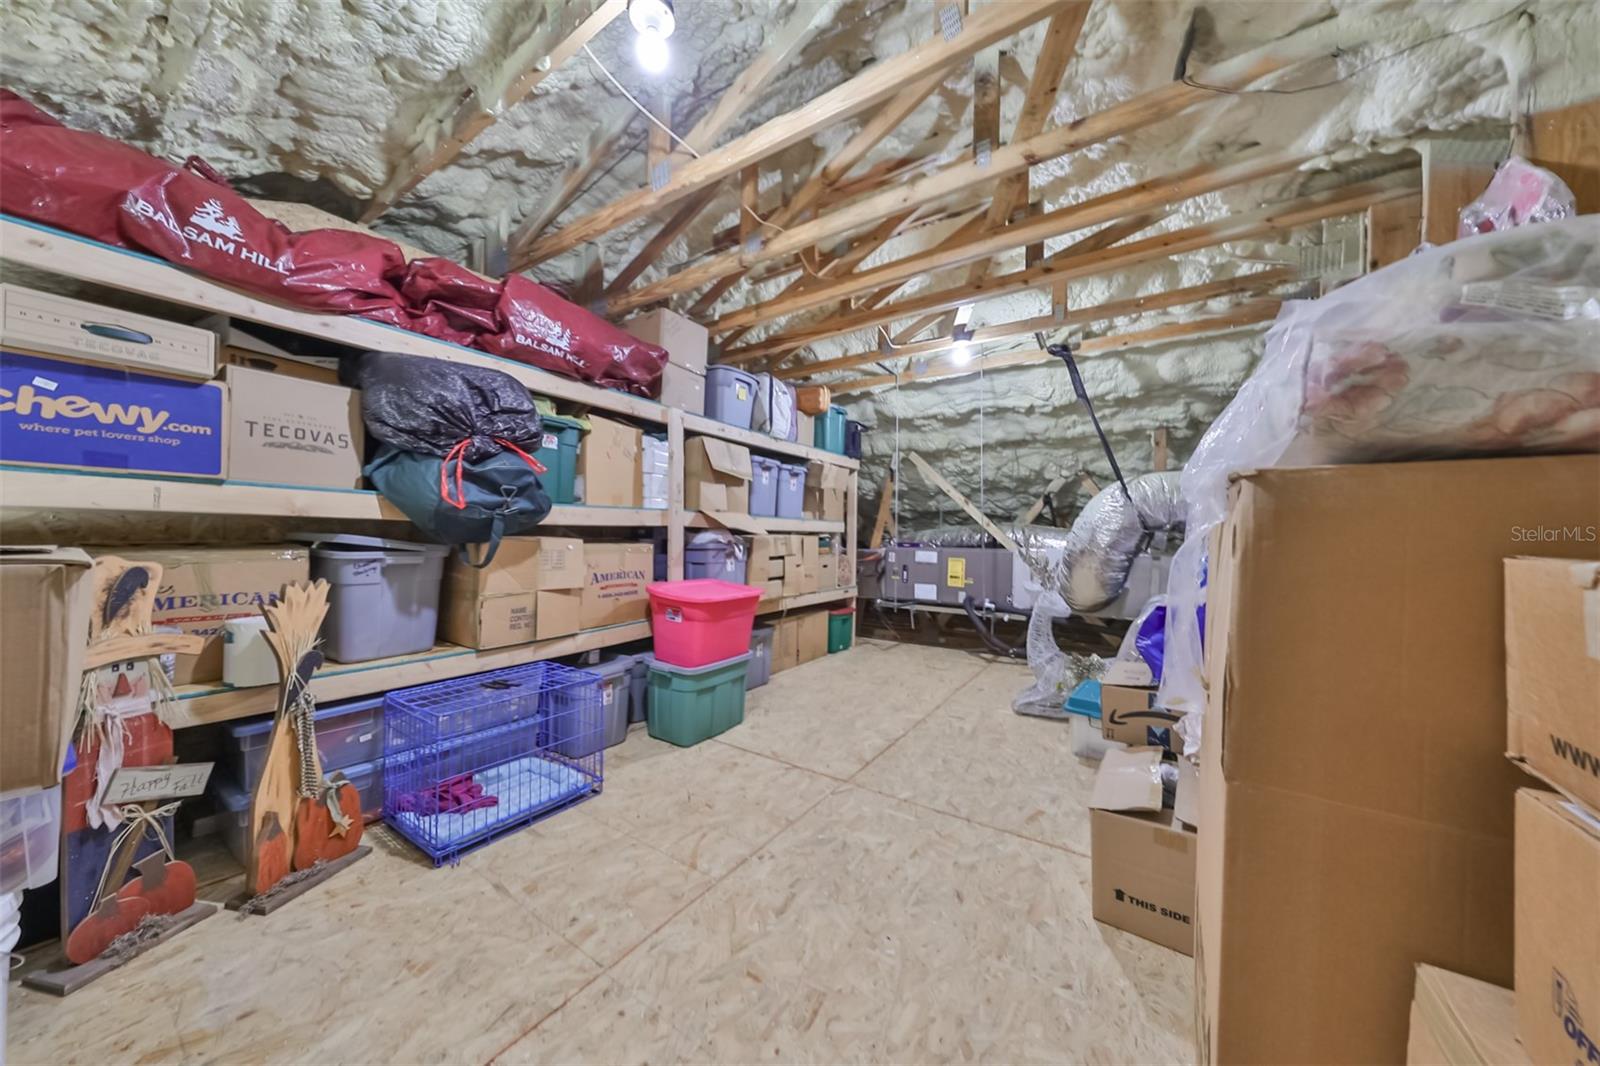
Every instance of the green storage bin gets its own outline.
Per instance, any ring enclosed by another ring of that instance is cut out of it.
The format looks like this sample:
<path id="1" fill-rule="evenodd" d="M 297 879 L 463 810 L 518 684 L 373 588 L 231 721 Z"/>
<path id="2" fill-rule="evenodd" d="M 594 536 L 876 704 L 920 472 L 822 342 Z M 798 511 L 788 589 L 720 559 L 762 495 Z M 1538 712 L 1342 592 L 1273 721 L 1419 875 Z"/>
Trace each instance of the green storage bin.
<path id="1" fill-rule="evenodd" d="M 831 405 L 826 413 L 815 417 L 814 424 L 814 446 L 841 455 L 845 453 L 846 424 L 847 420 L 845 409 L 837 405 Z"/>
<path id="2" fill-rule="evenodd" d="M 830 654 L 848 650 L 853 644 L 853 625 L 854 613 L 853 609 L 830 610 L 828 625 L 828 637 L 827 650 Z"/>
<path id="3" fill-rule="evenodd" d="M 748 652 L 737 657 L 700 667 L 688 668 L 662 663 L 651 656 L 647 658 L 649 670 L 647 728 L 651 736 L 682 747 L 692 746 L 724 732 L 744 721 L 747 670 L 751 656 Z"/>
<path id="4" fill-rule="evenodd" d="M 542 479 L 544 487 L 554 504 L 571 504 L 575 502 L 574 488 L 577 452 L 583 424 L 577 420 L 557 415 L 545 415 L 542 419 L 542 440 L 535 456 L 549 471 Z"/>

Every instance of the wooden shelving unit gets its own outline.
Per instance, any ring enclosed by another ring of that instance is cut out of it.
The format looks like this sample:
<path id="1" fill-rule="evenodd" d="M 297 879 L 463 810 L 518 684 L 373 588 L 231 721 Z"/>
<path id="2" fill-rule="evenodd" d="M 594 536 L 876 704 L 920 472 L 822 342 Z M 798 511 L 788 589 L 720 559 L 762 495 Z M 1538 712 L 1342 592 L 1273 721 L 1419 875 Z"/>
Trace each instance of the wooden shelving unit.
<path id="1" fill-rule="evenodd" d="M 0 259 L 107 288 L 266 325 L 347 346 L 400 352 L 502 370 L 541 395 L 665 431 L 670 448 L 668 509 L 556 506 L 544 523 L 546 527 L 625 531 L 651 527 L 667 529 L 669 578 L 682 578 L 686 530 L 718 527 L 707 515 L 684 511 L 683 445 L 688 434 L 718 437 L 764 453 L 834 464 L 849 469 L 846 520 L 753 518 L 770 532 L 830 534 L 844 538 L 846 574 L 855 574 L 858 461 L 803 444 L 781 441 L 627 394 L 601 389 L 519 363 L 353 316 L 314 313 L 280 305 L 147 256 L 0 215 Z M 71 528 L 72 515 L 149 517 L 170 515 L 299 518 L 341 521 L 404 521 L 404 517 L 376 492 L 77 472 L 0 465 L 0 516 L 48 513 L 51 529 Z M 649 637 L 649 623 L 638 622 L 485 652 L 444 644 L 416 655 L 351 665 L 330 663 L 318 673 L 312 687 L 319 700 L 342 699 L 621 644 Z M 220 686 L 190 686 L 179 692 L 179 721 L 188 726 L 271 712 L 275 688 L 236 689 Z M 790 597 L 760 610 L 765 615 L 852 599 L 853 586 Z"/>

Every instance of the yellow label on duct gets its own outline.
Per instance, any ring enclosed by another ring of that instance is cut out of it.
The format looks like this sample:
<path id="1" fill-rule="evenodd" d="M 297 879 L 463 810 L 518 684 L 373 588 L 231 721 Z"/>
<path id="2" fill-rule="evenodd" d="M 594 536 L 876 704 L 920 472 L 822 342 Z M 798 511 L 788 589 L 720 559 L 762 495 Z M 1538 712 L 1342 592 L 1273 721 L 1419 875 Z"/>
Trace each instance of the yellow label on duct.
<path id="1" fill-rule="evenodd" d="M 950 557 L 947 561 L 947 585 L 954 587 L 965 587 L 966 583 L 965 570 L 965 559 L 961 557 Z"/>

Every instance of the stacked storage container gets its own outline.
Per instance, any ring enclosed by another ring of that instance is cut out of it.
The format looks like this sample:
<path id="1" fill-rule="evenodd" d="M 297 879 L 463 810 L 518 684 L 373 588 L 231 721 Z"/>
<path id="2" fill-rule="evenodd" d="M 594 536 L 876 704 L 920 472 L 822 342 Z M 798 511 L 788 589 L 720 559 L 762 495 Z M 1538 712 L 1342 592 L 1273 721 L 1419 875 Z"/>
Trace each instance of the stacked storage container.
<path id="1" fill-rule="evenodd" d="M 846 430 L 846 413 L 843 407 L 831 404 L 826 413 L 817 416 L 814 425 L 814 447 L 838 454 L 845 454 Z"/>
<path id="2" fill-rule="evenodd" d="M 706 416 L 741 429 L 750 429 L 756 401 L 757 381 L 754 376 L 730 366 L 708 366 L 706 373 Z"/>
<path id="3" fill-rule="evenodd" d="M 337 662 L 359 662 L 425 651 L 434 646 L 437 633 L 437 612 L 447 546 L 347 534 L 300 534 L 291 538 L 311 545 L 310 577 L 330 582 L 329 607 L 321 632 L 324 654 Z"/>
<path id="4" fill-rule="evenodd" d="M 651 736 L 688 747 L 742 723 L 755 609 L 762 591 L 745 585 L 713 580 L 655 583 L 650 586 L 655 653 L 650 661 L 648 726 Z"/>
<path id="5" fill-rule="evenodd" d="M 805 489 L 807 473 L 807 466 L 803 464 L 780 464 L 780 471 L 778 479 L 776 507 L 776 516 L 781 518 L 800 519 L 804 513 Z"/>
<path id="6" fill-rule="evenodd" d="M 574 490 L 579 442 L 583 424 L 577 420 L 557 415 L 543 415 L 541 445 L 534 457 L 547 467 L 547 473 L 541 476 L 541 481 L 553 504 L 571 504 L 575 502 Z"/>
<path id="7" fill-rule="evenodd" d="M 642 439 L 642 451 L 643 507 L 651 509 L 666 509 L 668 505 L 668 487 L 669 467 L 668 446 L 666 440 L 646 434 Z"/>
<path id="8" fill-rule="evenodd" d="M 742 539 L 719 529 L 696 533 L 685 549 L 685 579 L 713 579 L 743 585 L 746 581 L 748 548 Z"/>
<path id="9" fill-rule="evenodd" d="M 754 517 L 774 517 L 778 515 L 778 502 L 780 479 L 785 465 L 767 456 L 751 455 L 752 476 L 749 514 Z"/>

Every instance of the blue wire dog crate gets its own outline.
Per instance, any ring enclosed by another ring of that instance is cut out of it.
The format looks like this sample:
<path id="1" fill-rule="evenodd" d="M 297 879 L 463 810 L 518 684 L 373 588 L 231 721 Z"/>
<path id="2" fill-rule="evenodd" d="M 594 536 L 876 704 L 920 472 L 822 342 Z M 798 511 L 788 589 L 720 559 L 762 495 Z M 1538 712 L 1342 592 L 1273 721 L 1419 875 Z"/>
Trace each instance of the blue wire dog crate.
<path id="1" fill-rule="evenodd" d="M 384 820 L 441 866 L 496 837 L 601 792 L 603 780 L 604 712 L 601 675 L 549 662 L 538 662 L 388 693 L 385 702 Z"/>

